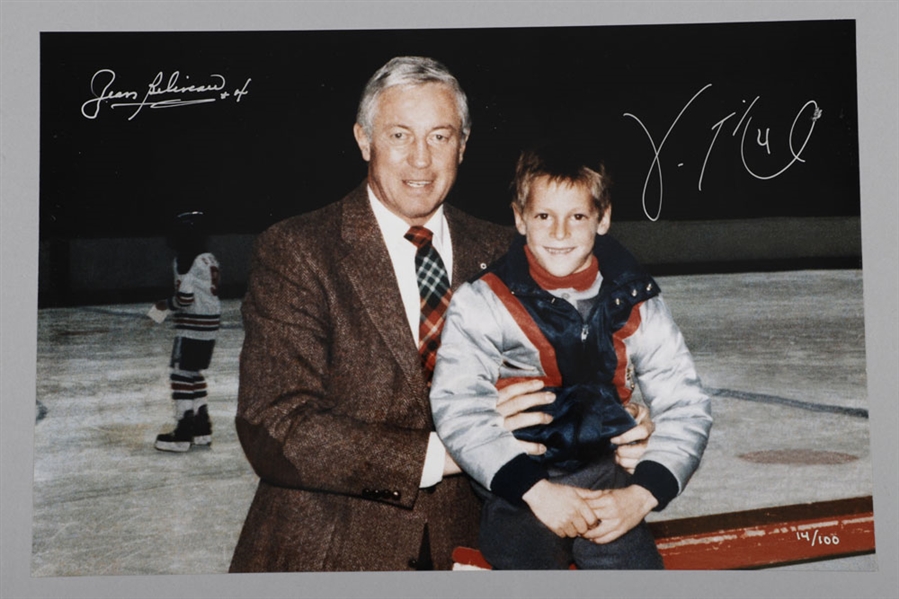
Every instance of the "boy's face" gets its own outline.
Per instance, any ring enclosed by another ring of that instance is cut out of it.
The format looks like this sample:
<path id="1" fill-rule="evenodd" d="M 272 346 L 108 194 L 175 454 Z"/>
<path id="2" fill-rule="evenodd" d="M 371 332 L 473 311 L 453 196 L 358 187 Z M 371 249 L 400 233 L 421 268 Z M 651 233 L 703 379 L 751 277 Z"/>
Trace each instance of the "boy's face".
<path id="1" fill-rule="evenodd" d="M 526 207 L 522 214 L 517 205 L 513 206 L 517 231 L 526 237 L 528 247 L 539 264 L 554 276 L 563 277 L 585 269 L 589 265 L 596 234 L 603 235 L 609 231 L 611 209 L 600 215 L 587 188 L 581 185 L 551 182 L 548 176 L 542 176 L 535 179 L 531 186 Z"/>

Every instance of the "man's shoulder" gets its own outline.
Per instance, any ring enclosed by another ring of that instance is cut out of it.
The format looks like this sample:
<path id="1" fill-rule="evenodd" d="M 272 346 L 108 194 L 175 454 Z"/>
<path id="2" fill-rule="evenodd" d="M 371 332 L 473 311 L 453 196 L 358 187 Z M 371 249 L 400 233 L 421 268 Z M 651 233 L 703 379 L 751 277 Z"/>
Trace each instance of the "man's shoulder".
<path id="1" fill-rule="evenodd" d="M 489 250 L 494 259 L 505 253 L 514 236 L 515 231 L 512 227 L 498 224 L 469 214 L 456 207 L 447 204 L 445 209 L 447 218 L 450 225 L 455 244 L 457 240 L 462 241 L 464 246 L 476 245 Z"/>
<path id="2" fill-rule="evenodd" d="M 339 221 L 339 212 L 336 208 L 338 201 L 320 208 L 307 212 L 295 215 L 275 223 L 262 233 L 266 236 L 294 236 L 304 238 L 308 238 L 310 234 L 317 236 L 322 229 L 336 227 Z"/>
<path id="3" fill-rule="evenodd" d="M 490 233 L 507 236 L 510 240 L 514 230 L 509 226 L 498 224 L 470 214 L 450 204 L 445 204 L 445 209 L 447 217 L 451 222 L 455 221 L 457 225 L 460 225 L 467 230 L 479 233 Z"/>
<path id="4" fill-rule="evenodd" d="M 292 240 L 296 243 L 314 243 L 319 240 L 333 243 L 334 239 L 339 238 L 346 206 L 359 203 L 359 189 L 357 188 L 341 199 L 310 211 L 295 215 L 280 221 L 272 225 L 262 233 L 261 238 L 287 238 Z"/>

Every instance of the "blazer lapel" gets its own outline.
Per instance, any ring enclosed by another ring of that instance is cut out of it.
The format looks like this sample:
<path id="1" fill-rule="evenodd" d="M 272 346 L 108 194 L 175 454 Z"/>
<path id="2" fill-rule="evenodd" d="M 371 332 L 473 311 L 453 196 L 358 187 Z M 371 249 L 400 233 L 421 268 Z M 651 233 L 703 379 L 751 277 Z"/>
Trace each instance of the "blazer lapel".
<path id="1" fill-rule="evenodd" d="M 420 396 L 425 386 L 419 354 L 409 328 L 395 275 L 386 246 L 369 203 L 365 182 L 350 194 L 344 204 L 341 227 L 342 241 L 350 250 L 340 263 L 360 300 L 360 309 L 367 314 L 409 382 L 411 388 L 416 391 L 409 396 Z"/>
<path id="2" fill-rule="evenodd" d="M 450 235 L 453 247 L 453 273 L 451 286 L 454 292 L 463 283 L 467 281 L 486 268 L 491 260 L 484 246 L 484 240 L 479 238 L 469 229 L 465 227 L 463 213 L 449 204 L 444 204 L 445 213 L 450 231 Z"/>

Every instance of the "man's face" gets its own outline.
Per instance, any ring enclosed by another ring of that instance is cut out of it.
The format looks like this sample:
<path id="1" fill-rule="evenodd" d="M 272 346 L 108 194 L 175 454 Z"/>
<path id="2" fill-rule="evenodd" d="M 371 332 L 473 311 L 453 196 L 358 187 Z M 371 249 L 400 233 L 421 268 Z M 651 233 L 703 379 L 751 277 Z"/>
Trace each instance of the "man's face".
<path id="1" fill-rule="evenodd" d="M 531 186 L 526 207 L 523 212 L 514 204 L 515 221 L 517 230 L 526 237 L 529 249 L 540 265 L 554 276 L 562 277 L 584 270 L 589 265 L 596 234 L 607 234 L 610 224 L 611 209 L 600 215 L 587 188 L 581 185 L 551 182 L 548 176 L 542 176 L 535 179 Z"/>
<path id="2" fill-rule="evenodd" d="M 358 123 L 354 128 L 354 135 L 364 158 L 369 164 L 368 177 L 375 195 L 386 207 L 412 225 L 423 225 L 442 203 L 454 183 L 459 165 L 462 161 L 465 145 L 461 129 L 461 119 L 456 106 L 454 93 L 448 87 L 439 83 L 427 83 L 420 85 L 394 86 L 383 91 L 379 96 L 374 114 L 370 140 Z"/>

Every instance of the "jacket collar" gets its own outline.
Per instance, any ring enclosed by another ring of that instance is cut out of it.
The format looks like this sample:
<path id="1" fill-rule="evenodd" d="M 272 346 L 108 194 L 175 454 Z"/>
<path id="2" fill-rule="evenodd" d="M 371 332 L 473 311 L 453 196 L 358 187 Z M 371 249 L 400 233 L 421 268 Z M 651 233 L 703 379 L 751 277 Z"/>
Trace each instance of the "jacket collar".
<path id="1" fill-rule="evenodd" d="M 625 284 L 634 279 L 648 276 L 630 252 L 615 239 L 607 235 L 596 235 L 593 253 L 597 258 L 600 273 L 603 278 L 600 294 Z M 530 275 L 528 263 L 524 250 L 526 239 L 523 235 L 516 234 L 506 258 L 498 268 L 501 272 L 501 276 L 513 293 L 524 294 L 551 295 L 538 285 Z"/>
<path id="2" fill-rule="evenodd" d="M 367 179 L 346 196 L 343 202 L 340 228 L 342 241 L 347 249 L 347 259 L 357 260 L 367 268 L 373 269 L 365 279 L 368 288 L 373 287 L 381 288 L 381 285 L 372 285 L 372 281 L 395 281 L 388 253 L 367 196 Z M 485 240 L 479 239 L 471 229 L 464 224 L 468 215 L 451 205 L 444 203 L 443 208 L 449 230 L 451 242 L 454 248 L 452 285 L 453 291 L 465 281 L 466 275 L 483 269 L 480 261 L 484 259 L 480 252 L 465 250 L 483 247 Z M 397 309 L 402 310 L 398 289 L 396 293 Z"/>

